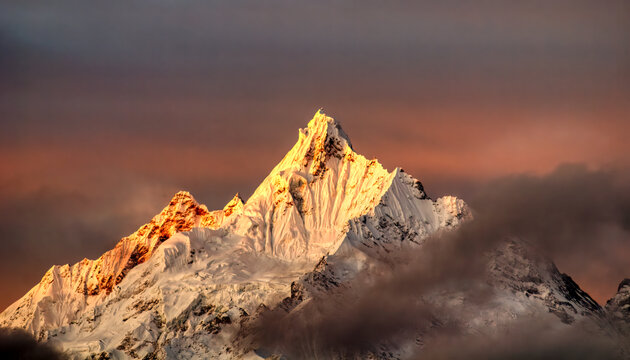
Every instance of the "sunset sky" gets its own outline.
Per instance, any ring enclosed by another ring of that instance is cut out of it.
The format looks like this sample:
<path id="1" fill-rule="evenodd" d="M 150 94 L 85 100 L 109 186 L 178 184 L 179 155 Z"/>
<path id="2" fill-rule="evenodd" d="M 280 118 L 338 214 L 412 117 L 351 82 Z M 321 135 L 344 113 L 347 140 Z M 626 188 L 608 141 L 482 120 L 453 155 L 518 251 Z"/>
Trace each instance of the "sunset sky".
<path id="1" fill-rule="evenodd" d="M 126 2 L 0 1 L 0 239 L 0 308 L 6 307 L 35 285 L 50 266 L 97 257 L 160 211 L 178 189 L 187 190 L 210 208 L 221 208 L 238 191 L 245 199 L 297 140 L 297 133 L 319 108 L 339 120 L 359 153 L 378 160 L 390 170 L 400 166 L 423 182 L 430 197 L 452 194 L 467 198 L 482 184 L 495 178 L 518 173 L 546 174 L 562 163 L 586 163 L 590 168 L 630 167 L 630 2 L 622 1 L 550 1 L 340 1 L 139 1 Z M 557 261 L 561 270 L 569 273 L 601 303 L 615 292 L 621 273 L 607 280 L 599 277 L 607 271 L 588 273 L 585 269 Z"/>

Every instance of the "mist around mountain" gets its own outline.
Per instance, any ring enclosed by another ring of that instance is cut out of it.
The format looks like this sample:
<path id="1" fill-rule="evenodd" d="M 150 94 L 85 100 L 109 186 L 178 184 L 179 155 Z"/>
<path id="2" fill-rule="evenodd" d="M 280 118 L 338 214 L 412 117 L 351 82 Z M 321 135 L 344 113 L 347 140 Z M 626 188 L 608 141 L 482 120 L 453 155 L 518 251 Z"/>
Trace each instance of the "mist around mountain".
<path id="1" fill-rule="evenodd" d="M 630 357 L 628 281 L 621 281 L 618 294 L 606 304 L 599 304 L 553 262 L 558 253 L 578 260 L 604 253 L 618 238 L 606 234 L 626 234 L 630 229 L 630 190 L 616 170 L 591 170 L 581 165 L 566 165 L 545 176 L 518 176 L 493 183 L 469 204 L 453 196 L 430 199 L 420 181 L 398 168 L 391 171 L 357 153 L 338 122 L 318 111 L 305 129 L 299 130 L 298 141 L 247 200 L 237 195 L 221 210 L 210 211 L 186 191 L 178 192 L 162 212 L 96 260 L 85 260 L 73 265 L 53 266 L 34 288 L 0 314 L 0 326 L 21 329 L 38 339 L 33 347 L 45 346 L 71 358 L 170 359 L 208 358 L 231 359 L 285 358 L 460 359 L 621 359 Z M 611 266 L 628 265 L 611 261 Z"/>

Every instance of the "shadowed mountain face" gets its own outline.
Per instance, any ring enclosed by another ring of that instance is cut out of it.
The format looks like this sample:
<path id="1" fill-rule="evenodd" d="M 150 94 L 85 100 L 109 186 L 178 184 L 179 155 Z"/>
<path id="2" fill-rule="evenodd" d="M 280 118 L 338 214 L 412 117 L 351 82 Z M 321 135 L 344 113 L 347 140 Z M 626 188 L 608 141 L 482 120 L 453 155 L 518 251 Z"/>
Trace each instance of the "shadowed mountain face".
<path id="1" fill-rule="evenodd" d="M 377 160 L 369 160 L 355 151 L 347 135 L 336 121 L 320 112 L 299 132 L 297 142 L 244 203 L 237 194 L 222 210 L 211 211 L 196 202 L 188 192 L 178 192 L 163 211 L 96 260 L 84 260 L 74 265 L 52 266 L 40 283 L 0 315 L 0 326 L 24 328 L 42 342 L 52 342 L 74 357 L 101 356 L 115 358 L 189 358 L 200 355 L 215 358 L 259 358 L 274 355 L 296 358 L 333 357 L 411 358 L 439 352 L 447 339 L 500 341 L 505 330 L 538 322 L 554 335 L 572 329 L 563 339 L 577 340 L 576 330 L 596 338 L 619 329 L 607 322 L 611 308 L 623 308 L 623 298 L 603 309 L 545 255 L 544 239 L 538 239 L 515 217 L 500 214 L 496 199 L 488 198 L 492 211 L 482 207 L 475 215 L 462 200 L 448 195 L 434 200 L 428 197 L 421 183 L 399 168 L 389 172 Z M 623 337 L 614 337 L 616 356 L 626 349 Z M 592 347 L 605 354 L 611 347 L 597 343 Z"/>

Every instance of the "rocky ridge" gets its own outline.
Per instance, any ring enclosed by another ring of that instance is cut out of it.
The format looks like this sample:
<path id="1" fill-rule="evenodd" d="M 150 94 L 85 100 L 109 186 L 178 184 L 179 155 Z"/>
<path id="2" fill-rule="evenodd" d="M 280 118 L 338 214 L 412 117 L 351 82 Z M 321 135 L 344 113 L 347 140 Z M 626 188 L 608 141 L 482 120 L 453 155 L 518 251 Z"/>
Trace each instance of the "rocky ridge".
<path id="1" fill-rule="evenodd" d="M 4 311 L 2 315 L 11 313 L 10 317 L 1 316 L 0 324 L 8 324 L 24 328 L 39 336 L 49 329 L 71 322 L 87 306 L 110 294 L 113 288 L 121 282 L 130 270 L 149 259 L 160 245 L 176 233 L 188 231 L 195 227 L 201 226 L 211 228 L 218 228 L 224 220 L 242 211 L 243 204 L 238 194 L 222 210 L 210 211 L 203 205 L 198 204 L 189 192 L 181 191 L 176 194 L 165 208 L 148 223 L 142 226 L 134 233 L 121 239 L 114 248 L 95 260 L 84 259 L 73 265 L 55 265 L 48 270 L 38 285 L 29 291 L 24 297 Z"/>

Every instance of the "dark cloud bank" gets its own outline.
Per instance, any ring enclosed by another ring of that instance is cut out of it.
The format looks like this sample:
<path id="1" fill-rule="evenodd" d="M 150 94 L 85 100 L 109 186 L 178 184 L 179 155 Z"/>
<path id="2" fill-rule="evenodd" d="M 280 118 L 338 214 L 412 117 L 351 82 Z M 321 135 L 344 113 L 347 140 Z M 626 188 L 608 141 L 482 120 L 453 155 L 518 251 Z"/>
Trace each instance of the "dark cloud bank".
<path id="1" fill-rule="evenodd" d="M 57 360 L 68 359 L 63 355 L 50 345 L 39 343 L 26 331 L 19 329 L 0 328 L 0 359 L 43 360 Z"/>
<path id="2" fill-rule="evenodd" d="M 476 219 L 462 226 L 456 231 L 430 238 L 419 251 L 398 255 L 398 261 L 377 264 L 369 271 L 362 273 L 347 287 L 338 289 L 333 297 L 314 298 L 300 305 L 301 309 L 290 314 L 278 309 L 263 315 L 258 325 L 258 341 L 265 350 L 287 354 L 291 358 L 331 357 L 333 353 L 357 356 L 368 351 L 377 353 L 383 350 L 382 344 L 396 344 L 423 334 L 417 341 L 426 342 L 420 359 L 615 359 L 617 349 L 611 340 L 578 324 L 559 331 L 547 318 L 520 320 L 495 336 L 465 335 L 458 320 L 466 317 L 467 313 L 492 302 L 492 290 L 485 281 L 487 254 L 509 238 L 522 238 L 537 252 L 552 259 L 559 257 L 567 259 L 565 267 L 584 266 L 595 263 L 609 269 L 621 279 L 630 275 L 628 258 L 610 256 L 611 251 L 621 252 L 629 250 L 630 210 L 630 190 L 627 173 L 616 170 L 590 170 L 581 165 L 564 165 L 545 176 L 515 176 L 502 179 L 486 185 L 470 203 Z M 454 290 L 467 297 L 461 305 L 419 301 L 425 294 Z"/>

